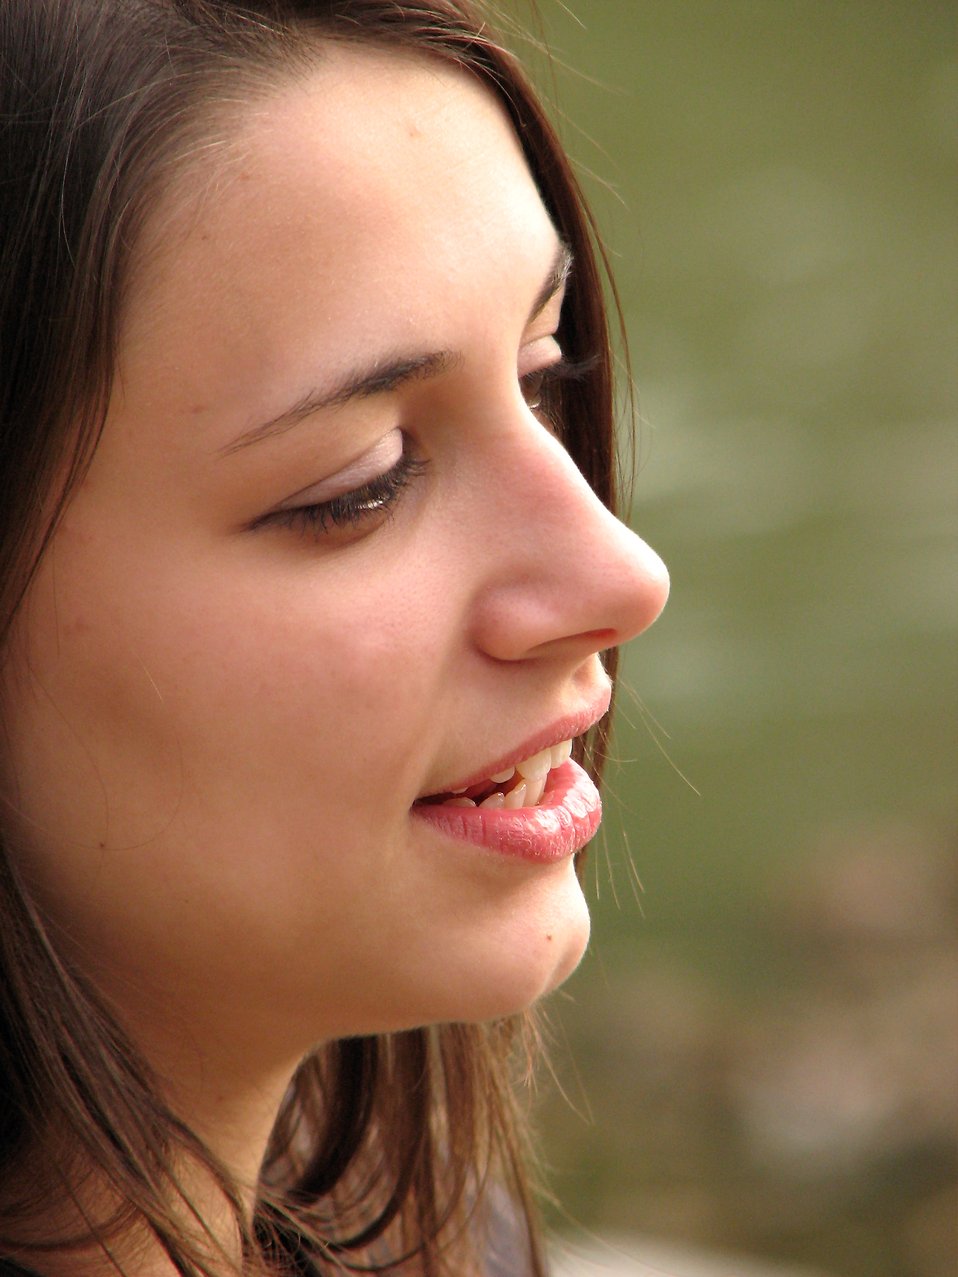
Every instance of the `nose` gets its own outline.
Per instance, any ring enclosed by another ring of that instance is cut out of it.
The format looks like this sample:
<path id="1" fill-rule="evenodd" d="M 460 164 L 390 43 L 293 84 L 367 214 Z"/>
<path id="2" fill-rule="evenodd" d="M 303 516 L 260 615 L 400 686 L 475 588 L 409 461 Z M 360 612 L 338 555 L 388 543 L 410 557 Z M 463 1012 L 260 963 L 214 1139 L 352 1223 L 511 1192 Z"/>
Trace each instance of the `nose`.
<path id="1" fill-rule="evenodd" d="M 492 547 L 491 568 L 474 610 L 474 639 L 486 654 L 498 660 L 513 661 L 553 656 L 577 660 L 627 641 L 648 628 L 662 611 L 669 594 L 669 575 L 659 555 L 607 509 L 593 491 L 562 444 L 542 427 L 518 437 L 516 431 L 486 472 L 489 491 L 488 519 L 481 542 Z"/>

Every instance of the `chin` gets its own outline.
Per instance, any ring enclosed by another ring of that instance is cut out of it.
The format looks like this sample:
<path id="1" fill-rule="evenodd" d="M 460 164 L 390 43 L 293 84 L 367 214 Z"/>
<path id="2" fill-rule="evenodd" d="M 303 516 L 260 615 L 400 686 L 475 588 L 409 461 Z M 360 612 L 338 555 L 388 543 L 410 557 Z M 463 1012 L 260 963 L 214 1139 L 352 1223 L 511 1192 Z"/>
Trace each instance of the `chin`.
<path id="1" fill-rule="evenodd" d="M 587 906 L 577 883 L 575 893 L 562 902 L 562 910 L 552 910 L 549 917 L 513 929 L 510 935 L 501 937 L 493 952 L 486 945 L 470 988 L 465 993 L 460 1011 L 447 1017 L 454 1020 L 477 1022 L 499 1019 L 523 1012 L 564 983 L 574 972 L 586 951 L 590 934 L 590 920 Z"/>
<path id="2" fill-rule="evenodd" d="M 562 882 L 540 880 L 532 891 L 527 889 L 477 910 L 465 907 L 461 916 L 432 932 L 424 925 L 404 956 L 397 946 L 390 954 L 375 952 L 373 966 L 350 970 L 341 983 L 345 994 L 335 1007 L 324 1006 L 324 1022 L 315 1026 L 314 1039 L 398 1032 L 443 1023 L 482 1023 L 503 1019 L 525 1011 L 561 985 L 575 971 L 587 948 L 590 932 L 589 910 L 570 863 Z M 300 1008 L 310 1001 L 308 990 L 298 991 L 293 1003 Z"/>

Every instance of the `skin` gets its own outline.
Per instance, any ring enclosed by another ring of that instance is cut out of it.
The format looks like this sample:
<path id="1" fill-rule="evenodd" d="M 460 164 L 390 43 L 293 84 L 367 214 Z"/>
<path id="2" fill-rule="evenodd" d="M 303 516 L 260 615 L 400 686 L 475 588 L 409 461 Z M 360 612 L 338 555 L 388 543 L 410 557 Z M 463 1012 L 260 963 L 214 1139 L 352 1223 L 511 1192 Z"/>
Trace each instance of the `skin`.
<path id="1" fill-rule="evenodd" d="M 558 242 L 506 119 L 490 95 L 464 75 L 422 60 L 340 48 L 312 76 L 281 87 L 249 109 L 210 173 L 187 175 L 156 213 L 126 309 L 115 394 L 100 447 L 43 563 L 19 623 L 5 692 L 7 797 L 17 810 L 26 861 L 46 906 L 201 1131 L 241 1174 L 253 1175 L 286 1080 L 302 1052 L 325 1037 L 514 1013 L 554 987 L 575 968 L 588 938 L 588 914 L 569 859 L 549 866 L 505 859 L 430 832 L 409 810 L 416 796 L 440 790 L 601 697 L 606 682 L 597 653 L 646 629 L 664 605 L 668 579 L 659 557 L 601 506 L 566 453 L 525 400 L 520 379 L 557 358 L 558 294 L 530 323 L 529 312 L 554 264 Z M 357 461 L 374 475 L 402 430 L 422 466 L 387 517 L 324 533 L 257 520 Z M 235 439 L 371 359 L 452 351 L 444 372 L 318 413 L 232 451 Z"/>

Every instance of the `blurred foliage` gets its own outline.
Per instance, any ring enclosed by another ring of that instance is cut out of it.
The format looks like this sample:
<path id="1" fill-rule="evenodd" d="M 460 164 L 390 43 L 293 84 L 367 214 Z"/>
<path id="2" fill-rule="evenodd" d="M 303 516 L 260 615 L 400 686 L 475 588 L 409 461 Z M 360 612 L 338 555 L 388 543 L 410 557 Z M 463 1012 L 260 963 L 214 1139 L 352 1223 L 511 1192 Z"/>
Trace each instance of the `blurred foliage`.
<path id="1" fill-rule="evenodd" d="M 629 330 L 642 416 L 633 522 L 671 566 L 674 595 L 664 616 L 627 658 L 603 844 L 591 853 L 596 941 L 581 971 L 553 1003 L 560 1077 L 576 1111 L 555 1093 L 543 1099 L 547 1157 L 565 1210 L 558 1226 L 667 1235 L 814 1264 L 835 1277 L 952 1277 L 958 1263 L 958 879 L 956 875 L 956 516 L 958 297 L 958 11 L 951 2 L 875 0 L 541 0 L 567 144 L 582 166 L 611 248 Z"/>

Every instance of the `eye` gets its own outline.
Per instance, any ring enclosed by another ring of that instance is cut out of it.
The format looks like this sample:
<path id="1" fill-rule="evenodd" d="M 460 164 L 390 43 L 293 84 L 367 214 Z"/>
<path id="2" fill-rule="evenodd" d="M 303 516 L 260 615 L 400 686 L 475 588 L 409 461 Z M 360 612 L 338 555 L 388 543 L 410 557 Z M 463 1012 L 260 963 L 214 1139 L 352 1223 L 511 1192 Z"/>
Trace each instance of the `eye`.
<path id="1" fill-rule="evenodd" d="M 556 364 L 533 371 L 520 378 L 520 385 L 527 407 L 534 412 L 544 408 L 545 392 L 552 372 L 560 365 Z"/>
<path id="2" fill-rule="evenodd" d="M 596 356 L 573 362 L 562 357 L 552 363 L 531 371 L 520 378 L 520 387 L 527 406 L 534 412 L 548 412 L 553 405 L 550 403 L 551 393 L 560 382 L 581 379 L 595 368 L 598 361 Z"/>
<path id="3" fill-rule="evenodd" d="M 287 528 L 318 539 L 339 533 L 353 539 L 373 530 L 391 515 L 405 488 L 426 469 L 427 461 L 413 456 L 406 447 L 392 468 L 354 489 L 319 503 L 307 503 L 274 511 L 256 520 L 251 526 L 253 530 L 265 527 Z"/>

